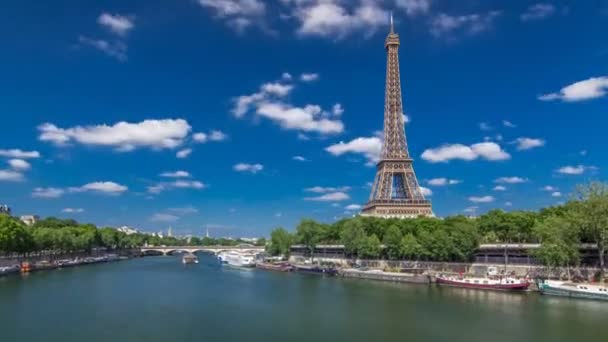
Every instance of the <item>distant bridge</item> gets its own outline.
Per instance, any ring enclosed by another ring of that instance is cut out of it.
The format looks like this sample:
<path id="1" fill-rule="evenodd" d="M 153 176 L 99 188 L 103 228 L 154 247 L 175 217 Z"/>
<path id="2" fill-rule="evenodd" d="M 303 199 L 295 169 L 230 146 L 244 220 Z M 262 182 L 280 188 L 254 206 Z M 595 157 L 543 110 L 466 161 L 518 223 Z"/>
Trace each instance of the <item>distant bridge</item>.
<path id="1" fill-rule="evenodd" d="M 264 251 L 264 246 L 258 246 L 242 244 L 243 245 L 231 246 L 145 246 L 140 248 L 142 253 L 151 252 L 158 252 L 164 255 L 168 255 L 175 252 L 190 253 L 203 252 L 207 253 L 218 254 L 221 252 L 234 251 L 238 251 L 252 253 L 259 253 Z"/>

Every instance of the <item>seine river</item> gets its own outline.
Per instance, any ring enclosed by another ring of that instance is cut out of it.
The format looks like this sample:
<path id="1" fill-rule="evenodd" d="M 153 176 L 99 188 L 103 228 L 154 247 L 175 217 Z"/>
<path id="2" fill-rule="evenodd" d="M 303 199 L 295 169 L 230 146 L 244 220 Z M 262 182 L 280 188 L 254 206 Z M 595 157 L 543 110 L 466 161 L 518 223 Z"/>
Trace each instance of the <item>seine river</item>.
<path id="1" fill-rule="evenodd" d="M 152 257 L 115 263 L 44 272 L 23 276 L 0 278 L 0 341 L 113 341 L 330 341 L 608 341 L 608 303 L 545 297 L 535 294 L 515 294 L 488 292 L 420 285 L 407 285 L 251 270 L 239 270 L 219 267 L 211 256 L 201 256 L 201 264 L 184 266 L 179 257 Z"/>

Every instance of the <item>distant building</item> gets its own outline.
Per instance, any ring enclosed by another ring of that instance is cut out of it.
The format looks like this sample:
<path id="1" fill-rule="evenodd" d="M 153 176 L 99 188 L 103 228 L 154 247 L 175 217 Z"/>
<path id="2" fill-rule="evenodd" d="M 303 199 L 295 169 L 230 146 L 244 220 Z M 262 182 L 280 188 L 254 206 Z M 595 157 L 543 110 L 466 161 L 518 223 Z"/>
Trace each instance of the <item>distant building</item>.
<path id="1" fill-rule="evenodd" d="M 167 237 L 173 237 L 172 229 L 170 226 L 167 233 Z"/>
<path id="2" fill-rule="evenodd" d="M 243 237 L 238 239 L 241 240 L 241 241 L 253 244 L 256 244 L 259 239 L 260 238 L 245 238 Z"/>
<path id="3" fill-rule="evenodd" d="M 39 216 L 37 215 L 22 215 L 24 216 L 20 216 L 20 220 L 25 224 L 28 226 L 32 226 L 33 225 L 38 221 L 39 221 Z"/>
<path id="4" fill-rule="evenodd" d="M 7 205 L 0 205 L 0 214 L 11 215 L 11 208 Z"/>
<path id="5" fill-rule="evenodd" d="M 137 229 L 126 226 L 123 226 L 119 228 L 118 227 L 117 231 L 124 233 L 127 235 L 131 235 L 139 233 L 139 232 Z"/>

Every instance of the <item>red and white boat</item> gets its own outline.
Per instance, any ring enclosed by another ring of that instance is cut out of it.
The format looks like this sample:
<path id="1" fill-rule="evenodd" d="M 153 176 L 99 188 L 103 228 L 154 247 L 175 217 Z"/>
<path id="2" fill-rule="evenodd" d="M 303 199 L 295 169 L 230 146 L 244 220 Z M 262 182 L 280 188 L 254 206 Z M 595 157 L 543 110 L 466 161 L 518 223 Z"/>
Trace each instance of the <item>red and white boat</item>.
<path id="1" fill-rule="evenodd" d="M 485 277 L 483 278 L 475 277 L 449 276 L 440 275 L 436 277 L 437 283 L 441 285 L 468 288 L 488 290 L 517 291 L 522 291 L 527 290 L 530 285 L 529 281 L 526 279 L 519 279 L 510 277 L 492 278 Z"/>

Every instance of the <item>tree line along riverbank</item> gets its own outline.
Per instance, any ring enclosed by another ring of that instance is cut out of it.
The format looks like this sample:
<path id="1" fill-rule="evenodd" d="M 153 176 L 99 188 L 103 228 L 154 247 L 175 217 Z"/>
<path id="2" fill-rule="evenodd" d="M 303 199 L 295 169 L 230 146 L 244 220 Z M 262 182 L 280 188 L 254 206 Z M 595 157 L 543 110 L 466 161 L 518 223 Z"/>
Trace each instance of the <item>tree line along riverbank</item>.
<path id="1" fill-rule="evenodd" d="M 576 267 L 581 264 L 580 243 L 591 243 L 597 246 L 597 256 L 598 278 L 604 278 L 605 248 L 608 241 L 608 184 L 596 182 L 577 186 L 570 200 L 564 204 L 535 211 L 512 211 L 492 210 L 483 215 L 473 218 L 460 215 L 443 218 L 383 219 L 368 217 L 358 217 L 345 219 L 329 224 L 320 223 L 309 219 L 302 220 L 293 233 L 281 227 L 272 230 L 267 249 L 272 255 L 289 255 L 292 244 L 300 244 L 307 247 L 309 256 L 313 259 L 316 246 L 322 244 L 328 245 L 337 244 L 343 245 L 346 255 L 353 258 L 398 260 L 402 259 L 426 261 L 461 262 L 470 262 L 480 243 L 539 243 L 540 247 L 530 252 L 547 267 Z"/>

